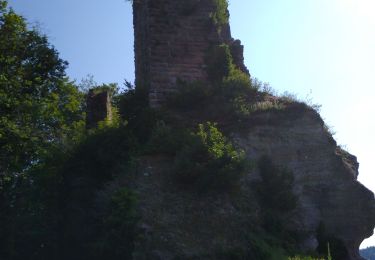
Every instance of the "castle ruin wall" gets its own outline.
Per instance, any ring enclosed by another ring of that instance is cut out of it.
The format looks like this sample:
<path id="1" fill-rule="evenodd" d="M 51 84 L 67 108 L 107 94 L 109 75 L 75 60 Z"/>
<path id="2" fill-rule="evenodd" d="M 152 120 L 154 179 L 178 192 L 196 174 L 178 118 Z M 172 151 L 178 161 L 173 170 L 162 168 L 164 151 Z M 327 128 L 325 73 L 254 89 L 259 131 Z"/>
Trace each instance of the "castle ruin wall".
<path id="1" fill-rule="evenodd" d="M 207 81 L 206 63 L 207 53 L 210 46 L 219 45 L 224 43 L 232 46 L 234 61 L 242 71 L 248 72 L 243 62 L 243 47 L 238 40 L 234 40 L 231 36 L 229 24 L 220 27 L 213 22 L 211 16 L 215 12 L 217 7 L 214 0 L 133 0 L 135 48 L 135 63 L 136 87 L 147 90 L 150 107 L 157 107 L 164 102 L 167 95 L 172 92 L 176 91 L 176 83 L 181 80 L 186 82 L 199 81 Z"/>

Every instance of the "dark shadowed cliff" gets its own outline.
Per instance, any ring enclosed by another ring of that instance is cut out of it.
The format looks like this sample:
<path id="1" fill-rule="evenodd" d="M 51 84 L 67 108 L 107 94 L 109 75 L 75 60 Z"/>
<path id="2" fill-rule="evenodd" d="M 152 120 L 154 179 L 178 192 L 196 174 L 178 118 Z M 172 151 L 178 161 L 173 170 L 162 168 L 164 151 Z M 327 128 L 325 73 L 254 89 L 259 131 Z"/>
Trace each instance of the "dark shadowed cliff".
<path id="1" fill-rule="evenodd" d="M 357 181 L 359 163 L 356 158 L 337 145 L 315 107 L 288 96 L 275 97 L 269 87 L 252 78 L 244 63 L 242 44 L 231 37 L 227 0 L 133 0 L 134 15 L 136 86 L 126 82 L 126 90 L 120 93 L 115 84 L 95 86 L 88 92 L 82 91 L 65 77 L 66 64 L 38 31 L 28 29 L 23 18 L 6 8 L 6 2 L 0 0 L 0 98 L 0 143 L 1 147 L 0 184 L 0 258 L 7 260 L 30 259 L 88 259 L 92 260 L 113 259 L 253 259 L 257 260 L 310 259 L 361 260 L 358 247 L 364 239 L 372 235 L 375 224 L 375 202 L 373 193 Z"/>

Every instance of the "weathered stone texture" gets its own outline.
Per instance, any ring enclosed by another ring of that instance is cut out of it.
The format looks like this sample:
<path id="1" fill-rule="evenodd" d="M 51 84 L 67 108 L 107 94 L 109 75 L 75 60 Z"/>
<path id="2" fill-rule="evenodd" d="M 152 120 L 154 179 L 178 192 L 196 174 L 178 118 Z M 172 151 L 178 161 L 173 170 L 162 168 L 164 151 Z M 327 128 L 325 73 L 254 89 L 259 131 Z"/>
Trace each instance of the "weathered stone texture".
<path id="1" fill-rule="evenodd" d="M 243 48 L 238 40 L 234 41 L 231 36 L 229 24 L 220 27 L 212 22 L 210 15 L 217 9 L 213 0 L 191 0 L 187 1 L 165 0 L 138 0 L 133 2 L 135 41 L 135 58 L 136 84 L 137 88 L 145 88 L 149 94 L 150 107 L 157 107 L 165 98 L 166 94 L 174 91 L 178 80 L 186 81 L 207 80 L 205 59 L 208 49 L 212 46 L 225 43 L 233 46 L 233 52 L 234 60 L 240 69 L 248 73 L 243 61 Z"/>
<path id="2" fill-rule="evenodd" d="M 375 225 L 375 202 L 373 193 L 357 181 L 358 171 L 358 163 L 356 157 L 342 150 L 326 130 L 323 121 L 313 109 L 302 109 L 298 107 L 290 109 L 283 113 L 274 113 L 270 112 L 261 114 L 252 120 L 258 121 L 244 133 L 232 135 L 239 146 L 243 148 L 250 159 L 263 154 L 270 155 L 274 162 L 281 166 L 285 166 L 293 172 L 295 177 L 295 183 L 294 190 L 299 199 L 298 208 L 291 222 L 294 227 L 311 234 L 305 241 L 300 241 L 303 248 L 313 250 L 317 243 L 316 236 L 319 225 L 323 224 L 325 231 L 343 242 L 349 254 L 348 260 L 361 259 L 358 249 L 363 240 L 371 236 Z"/>
<path id="3" fill-rule="evenodd" d="M 86 124 L 86 128 L 89 129 L 97 127 L 98 123 L 101 121 L 107 120 L 111 120 L 112 118 L 111 104 L 110 95 L 108 91 L 103 91 L 96 93 L 95 89 L 91 89 L 88 93 L 87 97 Z"/>
<path id="4" fill-rule="evenodd" d="M 244 149 L 248 158 L 253 161 L 263 155 L 269 155 L 275 164 L 293 171 L 295 181 L 293 189 L 298 198 L 298 207 L 290 214 L 288 227 L 293 230 L 302 231 L 305 236 L 298 241 L 300 248 L 305 251 L 315 250 L 318 245 L 317 230 L 322 223 L 327 233 L 341 240 L 348 251 L 348 258 L 339 260 L 360 260 L 358 249 L 361 242 L 372 234 L 375 223 L 375 205 L 374 194 L 357 181 L 358 165 L 356 158 L 341 150 L 325 129 L 323 121 L 315 111 L 298 104 L 283 111 L 274 111 L 259 113 L 249 120 L 249 127 L 230 134 L 237 147 Z M 258 170 L 251 170 L 241 180 L 239 190 L 235 193 L 220 192 L 204 196 L 181 189 L 171 182 L 170 174 L 173 163 L 170 158 L 154 157 L 142 158 L 142 166 L 133 187 L 139 195 L 140 227 L 141 236 L 136 241 L 135 259 L 215 259 L 214 253 L 234 249 L 247 250 L 249 246 L 248 235 L 259 217 L 259 209 L 253 191 L 253 181 L 259 178 Z"/>
<path id="5" fill-rule="evenodd" d="M 291 227 L 307 234 L 304 241 L 299 241 L 302 249 L 313 250 L 317 247 L 317 231 L 320 224 L 324 225 L 326 232 L 342 241 L 348 252 L 348 259 L 353 260 L 361 259 L 358 253 L 358 248 L 361 242 L 372 234 L 375 223 L 375 202 L 373 193 L 357 181 L 358 163 L 355 157 L 340 149 L 325 129 L 323 121 L 315 111 L 300 104 L 294 104 L 286 110 L 259 113 L 251 117 L 248 128 L 242 132 L 232 133 L 232 139 L 240 148 L 244 149 L 249 159 L 254 160 L 263 155 L 269 155 L 276 164 L 284 166 L 293 171 L 295 178 L 294 191 L 298 198 L 298 208 L 290 219 Z M 233 196 L 222 194 L 202 198 L 175 188 L 167 177 L 172 163 L 166 158 L 149 158 L 144 161 L 142 173 L 138 175 L 133 187 L 140 195 L 139 209 L 141 214 L 140 228 L 143 235 L 137 239 L 134 259 L 206 259 L 210 259 L 210 253 L 223 249 L 244 248 L 249 244 L 243 239 L 247 234 L 253 220 L 258 218 L 258 210 L 252 191 L 252 183 L 257 177 L 257 172 L 251 172 L 241 180 L 241 191 Z M 247 73 L 240 41 L 232 39 L 229 24 L 220 28 L 211 21 L 210 14 L 216 9 L 213 0 L 133 0 L 134 15 L 136 87 L 140 89 L 145 89 L 148 94 L 151 107 L 158 107 L 165 99 L 167 94 L 176 90 L 176 81 L 181 80 L 186 81 L 207 81 L 206 63 L 209 48 L 224 43 L 229 45 L 234 62 L 238 68 Z"/>

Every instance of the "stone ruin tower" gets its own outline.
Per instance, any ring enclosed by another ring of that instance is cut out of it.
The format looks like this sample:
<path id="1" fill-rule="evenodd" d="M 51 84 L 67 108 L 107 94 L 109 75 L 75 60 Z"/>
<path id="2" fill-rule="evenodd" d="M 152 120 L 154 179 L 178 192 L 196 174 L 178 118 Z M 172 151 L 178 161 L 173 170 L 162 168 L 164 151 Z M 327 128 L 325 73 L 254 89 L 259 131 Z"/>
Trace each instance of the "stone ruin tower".
<path id="1" fill-rule="evenodd" d="M 106 90 L 102 91 L 97 91 L 94 89 L 90 89 L 88 93 L 86 102 L 87 106 L 86 111 L 86 128 L 91 129 L 97 127 L 99 122 L 106 120 L 112 121 L 111 99 L 109 91 Z"/>
<path id="2" fill-rule="evenodd" d="M 176 83 L 180 80 L 188 82 L 195 81 L 207 81 L 206 63 L 208 50 L 213 46 L 227 44 L 230 48 L 233 59 L 238 68 L 247 73 L 243 57 L 243 47 L 240 41 L 232 38 L 228 21 L 229 15 L 226 0 L 133 0 L 133 15 L 135 47 L 135 69 L 137 89 L 144 89 L 148 95 L 150 107 L 158 107 L 165 99 L 167 94 L 176 90 Z M 215 15 L 219 12 L 228 19 L 225 23 L 215 20 Z"/>

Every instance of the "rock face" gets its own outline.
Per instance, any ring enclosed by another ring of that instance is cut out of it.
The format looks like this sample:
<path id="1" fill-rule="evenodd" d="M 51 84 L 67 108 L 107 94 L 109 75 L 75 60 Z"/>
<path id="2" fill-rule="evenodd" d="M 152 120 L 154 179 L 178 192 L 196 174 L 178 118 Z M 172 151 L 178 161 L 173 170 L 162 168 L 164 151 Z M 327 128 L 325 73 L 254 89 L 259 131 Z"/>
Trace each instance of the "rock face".
<path id="1" fill-rule="evenodd" d="M 165 0 L 138 0 L 133 2 L 135 50 L 135 64 L 136 84 L 137 88 L 145 88 L 148 94 L 151 107 L 158 107 L 165 99 L 165 95 L 176 90 L 176 84 L 179 80 L 186 81 L 207 80 L 206 65 L 206 56 L 210 48 L 224 43 L 230 45 L 235 63 L 239 68 L 248 73 L 243 61 L 243 47 L 239 40 L 232 39 L 228 22 L 221 24 L 211 17 L 218 11 L 217 0 L 191 0 L 187 1 Z M 224 16 L 229 17 L 228 10 L 224 9 Z"/>
<path id="2" fill-rule="evenodd" d="M 256 115 L 249 120 L 247 129 L 231 133 L 233 142 L 244 150 L 250 160 L 255 160 L 262 155 L 269 155 L 275 163 L 292 171 L 295 177 L 294 192 L 298 198 L 298 207 L 290 216 L 290 228 L 305 233 L 304 239 L 297 242 L 303 251 L 315 250 L 318 245 L 317 239 L 319 227 L 323 226 L 326 235 L 335 237 L 343 243 L 348 254 L 346 259 L 355 260 L 361 259 L 358 249 L 361 242 L 372 234 L 375 223 L 375 202 L 373 193 L 357 181 L 358 165 L 356 158 L 340 149 L 325 128 L 322 119 L 315 111 L 300 104 L 295 104 L 283 111 L 263 112 Z M 137 241 L 134 259 L 220 259 L 221 253 L 241 249 L 248 249 L 251 244 L 249 236 L 256 220 L 259 216 L 252 184 L 259 176 L 254 169 L 242 178 L 240 190 L 235 193 L 219 193 L 202 196 L 175 187 L 168 174 L 172 163 L 169 158 L 154 158 L 143 158 L 141 171 L 133 185 L 140 197 L 140 209 L 141 214 L 140 229 L 141 235 Z M 250 254 L 248 259 L 259 259 Z"/>
<path id="3" fill-rule="evenodd" d="M 360 260 L 358 248 L 363 240 L 372 235 L 375 224 L 375 205 L 374 194 L 357 181 L 358 163 L 355 157 L 342 150 L 327 131 L 318 113 L 302 104 L 295 103 L 283 110 L 257 113 L 248 120 L 247 126 L 240 131 L 232 131 L 231 136 L 233 142 L 245 151 L 249 160 L 256 160 L 263 155 L 269 155 L 275 163 L 292 171 L 295 177 L 294 192 L 298 197 L 298 207 L 290 218 L 290 227 L 307 235 L 299 243 L 300 248 L 307 251 L 316 249 L 318 245 L 318 231 L 323 226 L 325 234 L 336 238 L 343 244 L 347 253 L 346 260 Z M 235 194 L 220 193 L 202 197 L 176 188 L 169 178 L 171 163 L 170 158 L 144 158 L 139 173 L 131 185 L 139 195 L 139 209 L 141 217 L 134 255 L 133 259 L 219 259 L 222 253 L 249 247 L 248 232 L 259 217 L 259 206 L 255 202 L 252 184 L 259 176 L 256 171 L 250 172 L 242 178 L 239 191 Z M 206 60 L 210 47 L 227 44 L 230 48 L 234 63 L 243 71 L 248 73 L 243 61 L 243 47 L 238 40 L 232 40 L 228 23 L 220 24 L 212 18 L 217 9 L 216 0 L 133 0 L 134 16 L 136 85 L 138 89 L 144 89 L 148 94 L 150 105 L 153 109 L 163 103 L 167 94 L 176 90 L 176 84 L 179 80 L 186 81 L 207 81 Z M 250 253 L 247 259 L 258 259 Z"/>
<path id="4" fill-rule="evenodd" d="M 87 101 L 86 122 L 86 128 L 90 129 L 93 128 L 97 127 L 98 122 L 105 120 L 111 120 L 112 116 L 111 105 L 110 95 L 108 91 L 101 91 L 97 93 L 94 89 L 90 89 L 88 93 L 86 103 Z"/>
<path id="5" fill-rule="evenodd" d="M 295 185 L 294 190 L 299 199 L 298 214 L 294 220 L 298 229 L 308 231 L 312 236 L 301 244 L 306 246 L 310 245 L 312 250 L 317 245 L 316 236 L 319 225 L 323 225 L 327 234 L 340 240 L 344 243 L 349 255 L 349 259 L 360 259 L 358 248 L 363 240 L 372 235 L 375 223 L 375 205 L 374 194 L 357 181 L 358 169 L 358 163 L 355 157 L 342 150 L 336 143 L 324 127 L 324 123 L 318 114 L 313 109 L 302 109 L 297 107 L 289 109 L 283 113 L 266 113 L 259 115 L 258 123 L 249 128 L 245 133 L 233 134 L 237 144 L 245 150 L 248 157 L 252 158 L 264 154 L 269 154 L 277 164 L 284 165 L 294 173 L 295 179 Z"/>

